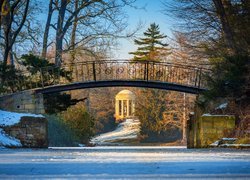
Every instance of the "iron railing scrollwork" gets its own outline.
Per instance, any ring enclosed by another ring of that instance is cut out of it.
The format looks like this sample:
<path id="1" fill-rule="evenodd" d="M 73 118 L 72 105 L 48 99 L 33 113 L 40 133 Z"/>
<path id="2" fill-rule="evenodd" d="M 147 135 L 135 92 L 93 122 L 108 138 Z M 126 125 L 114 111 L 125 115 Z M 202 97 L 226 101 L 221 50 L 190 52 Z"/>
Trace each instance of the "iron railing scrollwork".
<path id="1" fill-rule="evenodd" d="M 177 84 L 185 86 L 200 88 L 205 88 L 206 86 L 205 74 L 207 74 L 210 72 L 208 69 L 192 66 L 162 62 L 142 61 L 129 61 L 125 60 L 121 61 L 115 60 L 107 60 L 103 61 L 93 61 L 79 62 L 71 64 L 62 64 L 61 68 L 53 66 L 47 67 L 42 67 L 31 72 L 22 72 L 18 78 L 6 81 L 4 85 L 6 86 L 5 92 L 10 93 L 29 89 L 38 88 L 44 88 L 50 86 L 81 82 L 101 81 L 124 80 L 134 81 L 139 80 L 148 81 L 165 82 Z"/>

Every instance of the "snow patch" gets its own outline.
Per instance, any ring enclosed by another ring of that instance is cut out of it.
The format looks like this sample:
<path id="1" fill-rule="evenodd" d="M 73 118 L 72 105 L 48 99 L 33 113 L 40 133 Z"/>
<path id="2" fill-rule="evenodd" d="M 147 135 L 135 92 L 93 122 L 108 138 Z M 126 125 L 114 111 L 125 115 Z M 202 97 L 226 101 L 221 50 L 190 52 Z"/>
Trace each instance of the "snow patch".
<path id="1" fill-rule="evenodd" d="M 11 112 L 0 110 L 0 126 L 9 126 L 19 123 L 21 119 L 21 117 L 27 116 L 30 117 L 44 117 L 43 115 L 39 115 L 27 113 L 19 113 Z"/>
<path id="2" fill-rule="evenodd" d="M 213 147 L 229 147 L 238 148 L 242 147 L 243 149 L 243 147 L 250 148 L 250 144 L 235 144 L 235 141 L 238 139 L 236 138 L 221 138 L 221 139 L 216 141 L 208 146 Z"/>
<path id="3" fill-rule="evenodd" d="M 242 147 L 246 147 L 250 148 L 250 144 L 223 144 L 218 147 L 237 147 L 235 148 Z"/>
<path id="4" fill-rule="evenodd" d="M 87 145 L 83 144 L 78 144 L 79 147 L 85 147 Z"/>
<path id="5" fill-rule="evenodd" d="M 229 117 L 233 115 L 217 115 L 206 113 L 208 114 L 203 114 L 202 117 L 207 116 L 215 116 L 220 117 L 225 116 Z"/>
<path id="6" fill-rule="evenodd" d="M 225 141 L 236 141 L 238 139 L 236 138 L 225 138 L 225 137 L 220 140 Z"/>
<path id="7" fill-rule="evenodd" d="M 4 130 L 0 128 L 0 147 L 4 146 L 7 147 L 21 147 L 22 145 L 20 141 L 19 140 L 12 137 L 6 134 L 5 134 Z"/>
<path id="8" fill-rule="evenodd" d="M 114 142 L 118 140 L 132 139 L 136 139 L 138 134 L 139 134 L 140 128 L 140 121 L 138 120 L 130 119 L 126 119 L 124 122 L 120 123 L 116 129 L 114 131 L 102 134 L 93 138 L 90 142 L 94 144 L 102 145 L 107 144 Z"/>
<path id="9" fill-rule="evenodd" d="M 217 141 L 213 142 L 215 143 L 210 144 L 211 147 L 218 147 L 220 145 L 221 141 L 219 140 Z"/>
<path id="10" fill-rule="evenodd" d="M 227 108 L 228 104 L 229 103 L 224 103 L 215 108 L 215 110 L 222 109 L 223 109 Z"/>

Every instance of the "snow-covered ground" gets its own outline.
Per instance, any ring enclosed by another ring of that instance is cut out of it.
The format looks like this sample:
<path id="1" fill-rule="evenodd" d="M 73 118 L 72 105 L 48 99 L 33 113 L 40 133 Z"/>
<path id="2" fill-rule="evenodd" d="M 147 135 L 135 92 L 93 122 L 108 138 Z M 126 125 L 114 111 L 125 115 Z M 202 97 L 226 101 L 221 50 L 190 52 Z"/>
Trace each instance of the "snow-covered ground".
<path id="1" fill-rule="evenodd" d="M 30 117 L 44 117 L 41 115 L 39 115 L 27 113 L 19 113 L 11 112 L 0 110 L 0 126 L 9 126 L 19 123 L 21 119 L 21 117 L 27 116 Z"/>
<path id="2" fill-rule="evenodd" d="M 42 117 L 44 116 L 40 115 L 25 113 L 19 113 L 11 112 L 0 110 L 0 127 L 9 126 L 19 123 L 21 119 L 21 117 L 25 116 L 34 117 Z M 7 135 L 1 127 L 0 129 L 0 147 L 7 146 L 15 147 L 19 147 L 22 146 L 19 140 L 16 139 Z"/>
<path id="3" fill-rule="evenodd" d="M 93 138 L 92 138 L 90 142 L 97 145 L 109 145 L 113 143 L 118 142 L 122 140 L 126 140 L 128 139 L 133 140 L 131 139 L 136 139 L 139 133 L 140 129 L 140 124 L 139 120 L 130 119 L 126 119 L 124 122 L 120 123 L 116 129 L 114 131 L 102 134 L 99 135 Z"/>
<path id="4" fill-rule="evenodd" d="M 22 145 L 20 141 L 19 140 L 12 137 L 6 134 L 5 134 L 4 130 L 0 128 L 0 147 L 11 147 L 9 146 L 14 147 L 21 147 Z"/>
<path id="5" fill-rule="evenodd" d="M 48 179 L 55 178 L 60 179 L 64 178 L 79 179 L 164 179 L 168 178 L 175 179 L 250 179 L 250 150 L 224 149 L 187 149 L 184 147 L 169 147 L 155 146 L 147 147 L 143 146 L 129 147 L 117 147 L 105 146 L 107 147 L 64 148 L 42 149 L 0 149 L 0 179 Z"/>

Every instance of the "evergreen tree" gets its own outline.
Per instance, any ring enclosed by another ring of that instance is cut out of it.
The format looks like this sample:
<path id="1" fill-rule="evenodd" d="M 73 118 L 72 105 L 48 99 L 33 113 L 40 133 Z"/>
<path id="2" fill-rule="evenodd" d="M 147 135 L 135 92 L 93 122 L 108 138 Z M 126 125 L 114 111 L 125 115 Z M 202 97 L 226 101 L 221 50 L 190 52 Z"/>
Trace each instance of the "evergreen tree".
<path id="1" fill-rule="evenodd" d="M 181 134 L 179 128 L 165 123 L 164 117 L 164 113 L 167 111 L 166 106 L 166 102 L 165 98 L 167 93 L 159 90 L 146 89 L 142 89 L 140 95 L 144 99 L 139 100 L 137 106 L 136 112 L 136 116 L 140 119 L 141 125 L 140 133 L 142 142 L 167 142 L 174 141 L 181 137 Z M 158 62 L 162 60 L 162 58 L 169 54 L 169 49 L 167 48 L 168 44 L 164 43 L 163 39 L 167 37 L 166 35 L 160 33 L 159 26 L 154 23 L 152 23 L 148 29 L 143 33 L 145 37 L 134 40 L 135 44 L 139 46 L 136 52 L 129 52 L 134 55 L 133 60 L 145 60 L 154 61 Z"/>
<path id="2" fill-rule="evenodd" d="M 72 72 L 59 67 L 55 67 L 55 63 L 50 63 L 46 58 L 42 58 L 38 56 L 31 54 L 24 54 L 26 55 L 22 55 L 22 61 L 20 61 L 23 66 L 27 69 L 30 74 L 31 72 L 31 79 L 24 79 L 30 83 L 27 84 L 32 84 L 31 87 L 36 87 L 36 85 L 42 86 L 42 85 L 38 83 L 41 83 L 40 77 L 42 74 L 43 78 L 43 84 L 46 86 L 52 85 L 57 81 L 61 79 L 62 79 L 66 82 L 70 82 L 72 78 Z M 48 94 L 44 95 L 44 98 L 45 112 L 49 114 L 52 114 L 64 111 L 70 106 L 75 104 L 80 100 L 73 99 L 72 100 L 71 95 L 64 93 L 56 92 L 58 93 Z M 54 67 L 51 69 L 47 67 L 49 67 Z"/>
<path id="3" fill-rule="evenodd" d="M 133 61 L 134 60 L 146 60 L 159 61 L 161 60 L 161 56 L 167 55 L 169 49 L 167 48 L 168 44 L 164 43 L 163 44 L 163 39 L 167 37 L 166 35 L 160 33 L 159 26 L 158 24 L 152 23 L 148 29 L 143 33 L 145 37 L 137 39 L 134 40 L 134 43 L 139 46 L 137 50 L 138 51 L 132 52 L 129 53 L 134 55 Z"/>
<path id="4" fill-rule="evenodd" d="M 88 112 L 84 102 L 79 102 L 79 103 L 75 105 L 70 107 L 65 111 L 60 114 L 66 125 L 74 132 L 76 136 L 80 139 L 81 143 L 89 143 L 90 138 L 94 136 L 94 130 L 95 120 L 92 115 Z"/>
<path id="5" fill-rule="evenodd" d="M 176 126 L 177 121 L 177 119 L 175 123 L 172 123 L 176 120 L 171 120 L 171 122 L 166 119 L 165 114 L 170 110 L 168 109 L 167 108 L 167 104 L 166 97 L 168 96 L 168 92 L 162 90 L 150 89 L 143 89 L 139 90 L 137 95 L 138 99 L 137 100 L 136 111 L 136 115 L 139 119 L 141 123 L 140 134 L 141 138 L 141 142 L 173 142 L 179 139 L 181 139 L 181 127 Z"/>

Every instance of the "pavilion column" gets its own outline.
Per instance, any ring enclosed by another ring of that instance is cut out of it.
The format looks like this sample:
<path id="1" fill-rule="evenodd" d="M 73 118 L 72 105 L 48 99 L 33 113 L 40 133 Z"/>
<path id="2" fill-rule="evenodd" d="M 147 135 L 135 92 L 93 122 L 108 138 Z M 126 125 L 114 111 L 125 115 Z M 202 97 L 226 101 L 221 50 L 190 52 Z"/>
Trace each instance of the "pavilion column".
<path id="1" fill-rule="evenodd" d="M 136 101 L 132 100 L 132 106 L 131 111 L 132 109 L 132 114 L 134 117 L 135 109 L 135 102 Z"/>
<path id="2" fill-rule="evenodd" d="M 123 101 L 125 100 L 120 101 L 122 102 L 121 105 L 121 113 L 122 111 L 121 117 L 124 118 L 124 105 L 123 107 L 124 102 Z"/>
<path id="3" fill-rule="evenodd" d="M 126 115 L 128 118 L 129 114 L 129 101 L 131 100 L 127 100 L 127 112 L 126 110 L 127 115 Z"/>
<path id="4" fill-rule="evenodd" d="M 118 116 L 119 116 L 119 100 L 116 100 L 115 105 L 115 115 Z M 117 118 L 117 117 L 116 116 L 116 118 Z"/>

